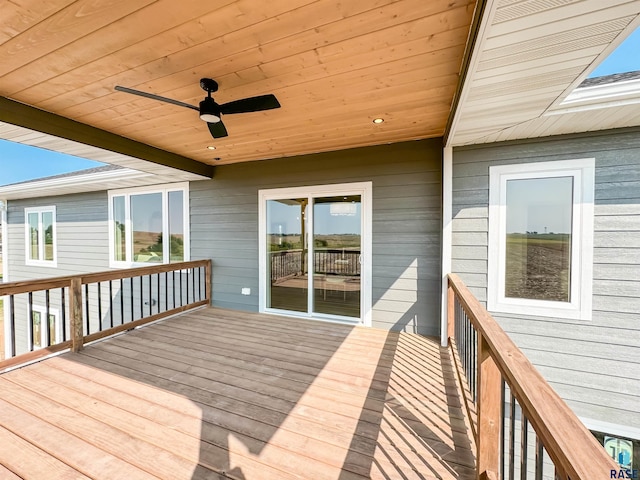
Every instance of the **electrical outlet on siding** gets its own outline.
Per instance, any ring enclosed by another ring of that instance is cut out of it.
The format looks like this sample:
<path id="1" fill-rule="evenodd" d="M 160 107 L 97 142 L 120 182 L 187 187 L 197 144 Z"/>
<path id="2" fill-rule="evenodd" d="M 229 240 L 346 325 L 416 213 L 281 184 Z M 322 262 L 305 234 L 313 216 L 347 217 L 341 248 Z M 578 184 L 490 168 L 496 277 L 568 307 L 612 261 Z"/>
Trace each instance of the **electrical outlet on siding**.
<path id="1" fill-rule="evenodd" d="M 241 291 L 242 295 L 250 295 L 251 293 L 251 289 L 247 287 L 243 287 Z"/>

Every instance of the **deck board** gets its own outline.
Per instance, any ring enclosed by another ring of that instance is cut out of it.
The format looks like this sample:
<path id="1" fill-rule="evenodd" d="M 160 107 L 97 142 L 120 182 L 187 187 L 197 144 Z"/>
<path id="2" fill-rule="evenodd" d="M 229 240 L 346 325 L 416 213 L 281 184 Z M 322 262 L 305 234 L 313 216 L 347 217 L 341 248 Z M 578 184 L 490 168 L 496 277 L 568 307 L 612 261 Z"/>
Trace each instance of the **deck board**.
<path id="1" fill-rule="evenodd" d="M 37 478 L 40 471 L 51 471 L 49 478 L 134 478 L 337 479 L 469 479 L 474 477 L 474 455 L 450 357 L 435 341 L 417 335 L 205 307 L 86 347 L 81 353 L 61 355 L 0 375 L 0 443 L 9 443 L 22 453 L 13 455 L 9 449 L 0 454 L 0 466 L 22 478 Z"/>

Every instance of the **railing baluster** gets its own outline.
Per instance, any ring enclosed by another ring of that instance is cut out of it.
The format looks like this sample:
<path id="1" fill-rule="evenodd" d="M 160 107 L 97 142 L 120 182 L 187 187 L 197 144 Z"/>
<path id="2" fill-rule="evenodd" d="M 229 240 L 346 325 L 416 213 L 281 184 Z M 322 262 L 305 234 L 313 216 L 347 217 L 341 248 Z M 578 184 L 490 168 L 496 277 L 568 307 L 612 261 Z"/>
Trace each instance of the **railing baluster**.
<path id="1" fill-rule="evenodd" d="M 133 277 L 130 277 L 130 322 L 133 322 L 134 320 L 134 281 Z M 124 317 L 123 319 L 123 325 L 124 323 Z"/>
<path id="2" fill-rule="evenodd" d="M 183 306 L 183 278 L 182 269 L 180 272 L 179 278 L 180 276 L 180 306 Z"/>
<path id="3" fill-rule="evenodd" d="M 88 336 L 91 332 L 90 331 L 90 315 L 89 294 L 89 283 L 85 284 L 85 296 L 86 318 L 86 333 Z"/>
<path id="4" fill-rule="evenodd" d="M 61 290 L 61 307 L 62 335 L 62 341 L 65 342 L 67 341 L 66 326 L 67 325 L 66 318 L 65 294 L 65 288 L 63 287 L 59 290 Z"/>
<path id="5" fill-rule="evenodd" d="M 543 480 L 544 451 L 543 446 L 538 436 L 536 434 L 536 453 L 535 476 L 535 480 Z"/>
<path id="6" fill-rule="evenodd" d="M 12 336 L 11 337 L 11 357 L 16 356 L 16 339 L 15 316 L 15 310 L 14 295 L 12 294 L 9 301 L 10 307 L 10 320 Z"/>
<path id="7" fill-rule="evenodd" d="M 164 272 L 165 280 L 165 311 L 169 310 L 168 305 L 168 295 L 169 297 L 168 290 L 168 272 Z"/>
<path id="8" fill-rule="evenodd" d="M 33 351 L 35 343 L 34 334 L 34 330 L 33 307 L 33 292 L 28 292 L 28 320 L 29 324 L 30 340 L 28 346 L 28 351 Z"/>
<path id="9" fill-rule="evenodd" d="M 160 275 L 158 272 L 156 275 L 156 289 L 157 313 L 160 313 Z"/>
<path id="10" fill-rule="evenodd" d="M 515 476 L 515 424 L 516 406 L 516 402 L 512 391 L 510 397 L 510 410 L 509 433 L 509 440 L 510 444 L 509 453 L 509 479 L 514 480 Z"/>
<path id="11" fill-rule="evenodd" d="M 48 288 L 45 292 L 45 311 L 46 333 L 47 339 L 46 346 L 51 346 L 52 343 L 51 326 L 49 319 L 50 313 L 50 291 Z M 42 329 L 42 324 L 41 327 Z"/>
<path id="12" fill-rule="evenodd" d="M 143 276 L 139 276 L 140 282 L 140 286 L 139 290 L 140 294 L 140 318 L 144 318 L 144 309 L 143 307 L 144 303 L 144 299 Z"/>
<path id="13" fill-rule="evenodd" d="M 102 307 L 101 292 L 101 282 L 97 282 L 97 295 L 98 309 L 98 313 L 99 331 L 103 331 Z"/>
<path id="14" fill-rule="evenodd" d="M 523 413 L 521 416 L 521 447 L 520 470 L 520 476 L 521 480 L 526 480 L 527 476 L 528 438 L 528 419 Z"/>
<path id="15" fill-rule="evenodd" d="M 506 395 L 506 384 L 503 378 L 501 376 L 501 396 L 500 415 L 501 419 L 500 426 L 500 434 L 501 438 L 500 445 L 500 478 L 504 480 L 505 478 L 505 467 L 504 463 L 505 455 L 505 445 L 506 411 L 505 405 Z"/>
<path id="16" fill-rule="evenodd" d="M 109 280 L 109 301 L 110 321 L 110 328 L 113 328 L 114 323 L 113 302 L 113 293 L 112 280 Z"/>
<path id="17" fill-rule="evenodd" d="M 173 300 L 172 307 L 175 308 L 176 306 L 176 291 L 175 274 L 175 270 L 173 270 L 172 273 L 172 284 Z"/>

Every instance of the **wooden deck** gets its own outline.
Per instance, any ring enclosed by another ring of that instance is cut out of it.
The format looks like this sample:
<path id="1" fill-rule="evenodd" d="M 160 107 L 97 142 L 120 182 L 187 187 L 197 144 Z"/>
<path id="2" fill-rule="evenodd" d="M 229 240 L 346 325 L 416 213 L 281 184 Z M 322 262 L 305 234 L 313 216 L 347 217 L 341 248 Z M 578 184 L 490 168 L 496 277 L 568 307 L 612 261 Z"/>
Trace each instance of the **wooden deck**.
<path id="1" fill-rule="evenodd" d="M 166 320 L 86 347 L 81 353 L 61 355 L 0 375 L 0 478 L 55 479 L 86 478 L 119 479 L 285 479 L 412 479 L 421 478 L 470 479 L 474 477 L 474 456 L 449 354 L 434 340 L 411 334 L 207 308 Z"/>

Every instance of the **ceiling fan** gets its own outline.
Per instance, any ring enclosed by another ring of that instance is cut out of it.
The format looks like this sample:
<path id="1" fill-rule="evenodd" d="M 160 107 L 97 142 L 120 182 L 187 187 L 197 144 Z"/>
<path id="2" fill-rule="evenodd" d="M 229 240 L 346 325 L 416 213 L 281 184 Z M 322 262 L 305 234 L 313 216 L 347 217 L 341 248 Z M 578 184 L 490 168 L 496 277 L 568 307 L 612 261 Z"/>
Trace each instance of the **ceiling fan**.
<path id="1" fill-rule="evenodd" d="M 279 108 L 281 106 L 276 97 L 272 94 L 257 96 L 233 101 L 220 105 L 211 97 L 211 93 L 218 91 L 218 84 L 215 80 L 203 77 L 200 81 L 200 87 L 207 92 L 207 96 L 200 103 L 198 107 L 176 100 L 122 86 L 115 86 L 115 90 L 145 97 L 199 111 L 200 118 L 207 123 L 210 132 L 214 139 L 228 136 L 227 131 L 221 119 L 221 114 L 230 114 L 254 112 Z"/>

